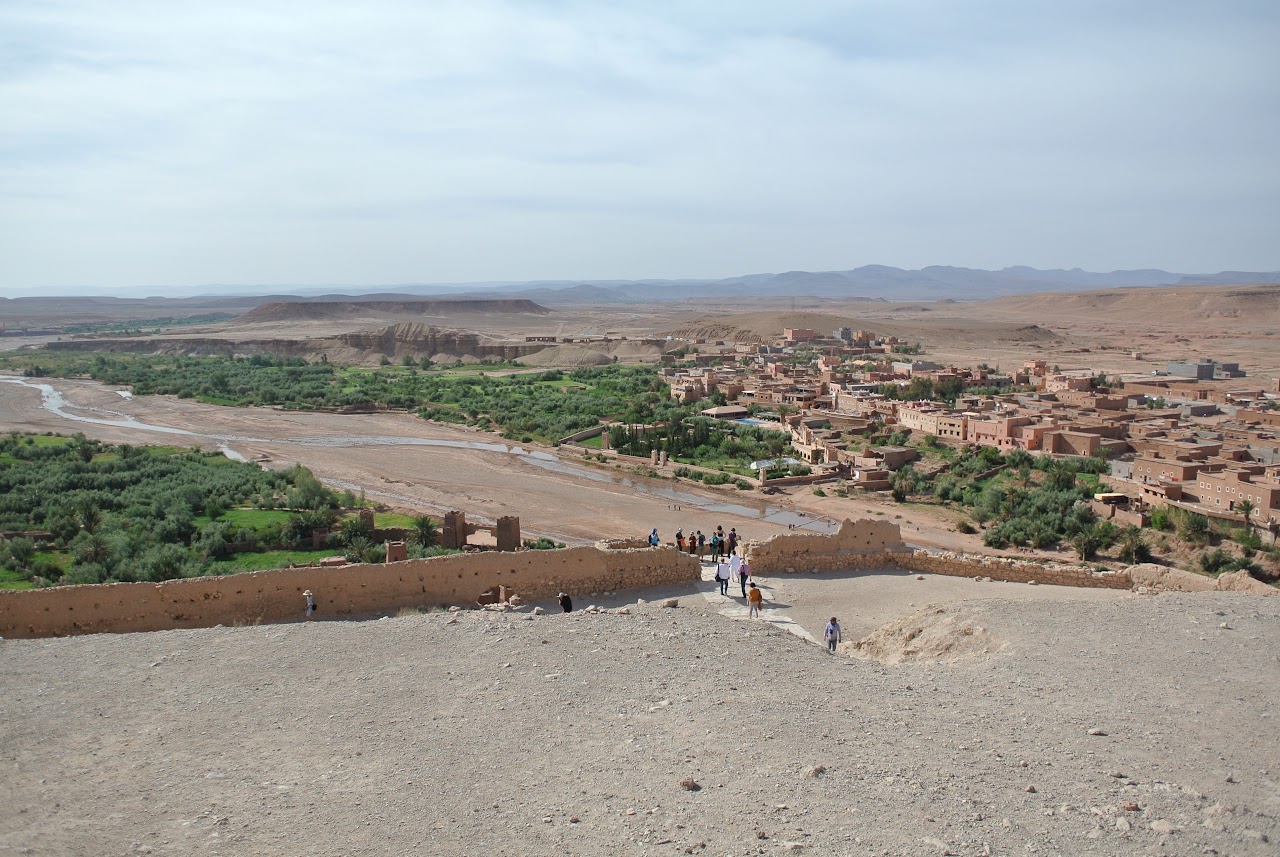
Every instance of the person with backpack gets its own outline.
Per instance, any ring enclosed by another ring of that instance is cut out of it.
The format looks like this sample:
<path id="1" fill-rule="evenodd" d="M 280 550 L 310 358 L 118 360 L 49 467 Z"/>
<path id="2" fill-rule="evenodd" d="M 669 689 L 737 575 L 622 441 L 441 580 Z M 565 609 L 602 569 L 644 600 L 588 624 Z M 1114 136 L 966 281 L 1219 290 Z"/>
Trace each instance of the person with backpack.
<path id="1" fill-rule="evenodd" d="M 713 533 L 709 541 L 710 553 L 710 558 L 713 563 L 718 563 L 721 556 L 721 546 L 722 542 L 719 534 Z"/>
<path id="2" fill-rule="evenodd" d="M 836 617 L 832 616 L 825 629 L 824 636 L 829 652 L 836 653 L 837 644 L 842 641 L 841 629 Z"/>
<path id="3" fill-rule="evenodd" d="M 563 613 L 567 613 L 572 612 L 573 608 L 571 596 L 564 592 L 560 592 L 558 595 L 558 601 Z"/>
<path id="4" fill-rule="evenodd" d="M 719 587 L 720 594 L 727 597 L 730 575 L 729 564 L 726 562 L 718 562 L 716 565 L 716 572 L 715 576 Z"/>
<path id="5" fill-rule="evenodd" d="M 696 553 L 700 561 L 705 552 L 706 537 L 699 529 L 696 534 Z"/>
<path id="6" fill-rule="evenodd" d="M 660 543 L 660 539 L 657 528 L 654 528 L 648 537 L 648 542 L 651 547 L 657 547 Z"/>
<path id="7" fill-rule="evenodd" d="M 305 621 L 310 622 L 314 613 L 317 609 L 316 601 L 311 590 L 304 590 L 305 604 Z"/>

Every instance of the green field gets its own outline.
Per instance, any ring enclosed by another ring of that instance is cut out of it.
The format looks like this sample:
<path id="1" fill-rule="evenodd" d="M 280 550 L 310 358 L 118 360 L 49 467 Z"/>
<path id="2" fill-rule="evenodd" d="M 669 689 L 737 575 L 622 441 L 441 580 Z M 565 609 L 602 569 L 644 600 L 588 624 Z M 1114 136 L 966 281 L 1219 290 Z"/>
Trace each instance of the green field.
<path id="1" fill-rule="evenodd" d="M 0 568 L 0 590 L 11 589 L 31 589 L 35 587 L 26 578 L 26 576 L 19 572 L 8 568 Z"/>
<path id="2" fill-rule="evenodd" d="M 233 509 L 222 514 L 218 520 L 229 523 L 237 527 L 242 527 L 260 530 L 271 525 L 284 525 L 295 513 L 291 511 L 283 510 Z"/>
<path id="3" fill-rule="evenodd" d="M 375 528 L 380 529 L 398 528 L 401 529 L 412 529 L 414 526 L 414 520 L 413 516 L 397 513 L 379 512 L 375 514 Z M 431 517 L 439 523 L 439 518 Z"/>
<path id="4" fill-rule="evenodd" d="M 261 552 L 250 552 L 233 554 L 210 563 L 211 572 L 219 575 L 250 571 L 266 570 L 287 567 L 291 563 L 304 564 L 313 562 L 321 558 L 341 554 L 340 549 L 330 549 L 316 550 L 281 550 Z"/>

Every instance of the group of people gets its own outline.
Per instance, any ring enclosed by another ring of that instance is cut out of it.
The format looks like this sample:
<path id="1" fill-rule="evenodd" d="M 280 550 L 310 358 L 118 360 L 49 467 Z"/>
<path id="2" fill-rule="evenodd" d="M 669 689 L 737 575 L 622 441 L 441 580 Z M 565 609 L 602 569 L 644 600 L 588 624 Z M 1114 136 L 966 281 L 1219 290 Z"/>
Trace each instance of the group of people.
<path id="1" fill-rule="evenodd" d="M 758 618 L 763 602 L 763 594 L 758 585 L 751 581 L 751 570 L 748 561 L 739 554 L 740 537 L 733 526 L 727 533 L 718 525 L 708 538 L 700 529 L 686 535 L 682 529 L 677 530 L 675 541 L 677 550 L 702 558 L 707 556 L 716 567 L 715 575 L 721 594 L 727 596 L 730 582 L 736 576 L 740 585 L 742 596 L 748 603 L 750 616 Z M 658 547 L 662 543 L 657 528 L 653 528 L 648 537 L 649 546 Z"/>
<path id="2" fill-rule="evenodd" d="M 686 535 L 682 528 L 677 530 L 675 540 L 677 550 L 702 558 L 709 555 L 711 561 L 716 562 L 735 553 L 740 541 L 736 528 L 731 527 L 727 535 L 721 526 L 717 526 L 716 530 L 709 537 L 699 530 Z M 649 533 L 648 542 L 651 547 L 658 547 L 662 543 L 656 527 Z"/>

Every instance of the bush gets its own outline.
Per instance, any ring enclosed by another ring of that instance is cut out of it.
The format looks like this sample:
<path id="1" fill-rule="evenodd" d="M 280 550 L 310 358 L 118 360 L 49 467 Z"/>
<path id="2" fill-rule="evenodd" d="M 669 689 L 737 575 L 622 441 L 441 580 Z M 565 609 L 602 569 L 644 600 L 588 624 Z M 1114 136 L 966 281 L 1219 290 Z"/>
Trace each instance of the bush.
<path id="1" fill-rule="evenodd" d="M 1197 559 L 1197 563 L 1203 572 L 1216 577 L 1232 565 L 1232 559 L 1221 547 L 1201 553 Z"/>
<path id="2" fill-rule="evenodd" d="M 1153 529 L 1159 530 L 1167 532 L 1171 532 L 1175 529 L 1173 521 L 1172 510 L 1168 505 L 1163 505 L 1154 509 L 1151 513 L 1151 519 L 1150 524 Z"/>
<path id="3" fill-rule="evenodd" d="M 1257 531 L 1247 526 L 1246 528 L 1234 530 L 1231 535 L 1234 540 L 1245 550 L 1249 550 L 1256 551 L 1262 549 L 1263 545 L 1261 536 Z"/>
<path id="4" fill-rule="evenodd" d="M 561 549 L 567 546 L 563 543 L 558 543 L 546 537 L 540 537 L 536 539 L 525 539 L 522 543 L 523 547 L 532 550 L 546 550 Z"/>
<path id="5" fill-rule="evenodd" d="M 972 523 L 963 519 L 956 523 L 956 531 L 963 534 L 973 534 L 977 531 Z"/>

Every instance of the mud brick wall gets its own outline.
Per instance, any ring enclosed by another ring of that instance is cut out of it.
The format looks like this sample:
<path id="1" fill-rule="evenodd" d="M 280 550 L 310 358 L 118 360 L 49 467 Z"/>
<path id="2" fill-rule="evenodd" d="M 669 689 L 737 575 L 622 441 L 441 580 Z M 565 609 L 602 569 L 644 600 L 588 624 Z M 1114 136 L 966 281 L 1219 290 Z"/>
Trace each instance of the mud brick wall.
<path id="1" fill-rule="evenodd" d="M 995 558 L 955 554 L 935 554 L 924 551 L 894 554 L 890 559 L 894 567 L 910 571 L 964 577 L 988 577 L 994 580 L 1010 582 L 1036 582 L 1040 584 L 1117 589 L 1132 589 L 1132 580 L 1127 572 L 1098 572 L 1081 566 L 1045 565 Z"/>
<path id="2" fill-rule="evenodd" d="M 590 546 L 548 551 L 486 552 L 382 564 L 297 568 L 152 583 L 127 583 L 56 587 L 38 590 L 0 591 L 0 637 L 26 638 L 109 632 L 134 632 L 302 619 L 305 606 L 304 590 L 312 589 L 318 605 L 317 619 L 356 617 L 413 607 L 472 606 L 482 592 L 502 584 L 527 600 L 553 597 L 560 591 L 579 594 L 695 582 L 700 576 L 697 559 L 668 549 L 602 550 Z"/>
<path id="3" fill-rule="evenodd" d="M 762 542 L 752 542 L 746 546 L 745 553 L 754 574 L 784 573 L 790 571 L 828 571 L 865 567 L 859 564 L 865 554 L 882 554 L 887 551 L 907 551 L 897 524 L 887 521 L 865 519 L 856 521 L 846 519 L 835 534 L 819 534 L 799 532 L 776 535 Z"/>
<path id="4" fill-rule="evenodd" d="M 1039 564 L 993 557 L 911 550 L 902 541 L 898 525 L 888 521 L 870 520 L 853 521 L 845 520 L 836 534 L 797 533 L 776 536 L 766 541 L 749 545 L 747 555 L 753 574 L 763 575 L 802 572 L 827 572 L 893 568 L 916 572 L 973 578 L 982 577 L 1011 582 L 1036 582 L 1041 584 L 1124 589 L 1132 588 L 1130 576 L 1124 572 L 1099 573 L 1081 566 Z"/>

